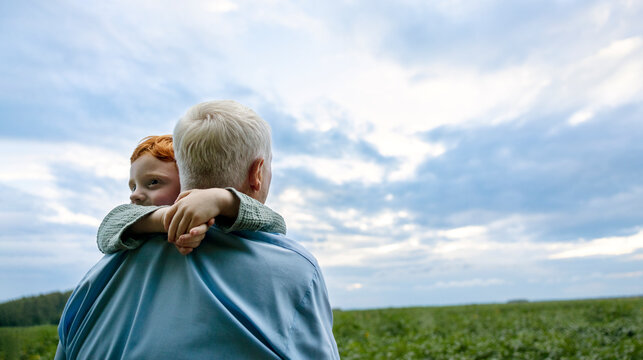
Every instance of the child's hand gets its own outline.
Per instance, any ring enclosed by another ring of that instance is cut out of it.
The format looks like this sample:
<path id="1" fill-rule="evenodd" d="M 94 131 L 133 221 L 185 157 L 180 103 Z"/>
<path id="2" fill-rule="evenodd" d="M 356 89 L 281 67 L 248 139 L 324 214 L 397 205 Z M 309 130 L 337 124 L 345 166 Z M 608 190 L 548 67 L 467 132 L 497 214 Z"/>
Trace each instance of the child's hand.
<path id="1" fill-rule="evenodd" d="M 208 228 L 214 224 L 214 219 L 210 219 L 207 224 L 202 224 L 196 227 L 191 229 L 188 233 L 181 235 L 178 239 L 174 244 L 177 249 L 181 254 L 186 255 L 192 252 L 194 248 L 198 247 L 204 238 Z"/>
<path id="2" fill-rule="evenodd" d="M 174 205 L 171 206 L 163 217 L 164 226 L 168 233 L 168 240 L 175 243 L 181 234 L 185 234 L 191 229 L 205 223 L 219 215 L 238 214 L 239 200 L 230 192 L 224 189 L 213 188 L 211 189 L 196 189 L 187 191 L 180 194 Z"/>

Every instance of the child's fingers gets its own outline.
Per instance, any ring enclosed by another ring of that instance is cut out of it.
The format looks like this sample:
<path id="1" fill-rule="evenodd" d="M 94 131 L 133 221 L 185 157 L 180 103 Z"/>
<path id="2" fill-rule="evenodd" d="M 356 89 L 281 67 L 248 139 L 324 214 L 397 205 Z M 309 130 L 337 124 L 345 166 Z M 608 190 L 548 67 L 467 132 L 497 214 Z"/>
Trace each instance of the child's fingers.
<path id="1" fill-rule="evenodd" d="M 186 190 L 188 191 L 181 192 L 175 201 L 175 203 L 182 199 L 183 198 L 188 195 L 193 191 L 191 190 Z"/>
<path id="2" fill-rule="evenodd" d="M 214 225 L 215 221 L 215 220 L 216 219 L 212 218 L 208 221 L 207 226 L 208 228 Z"/>
<path id="3" fill-rule="evenodd" d="M 193 248 L 178 246 L 179 245 L 175 245 L 175 246 L 179 252 L 183 255 L 186 255 L 192 252 L 193 250 Z"/>
<path id="4" fill-rule="evenodd" d="M 176 239 L 177 238 L 183 234 L 188 233 L 188 230 L 194 226 L 190 226 L 191 220 L 192 219 L 188 218 L 187 214 L 183 214 L 180 219 L 179 224 L 178 222 L 175 232 Z"/>
<path id="5" fill-rule="evenodd" d="M 205 222 L 204 224 L 202 220 L 200 221 L 196 218 L 192 218 L 191 221 L 185 231 L 185 233 L 190 233 L 191 231 L 191 229 L 199 228 L 204 230 L 203 233 L 208 230 L 207 229 Z M 202 226 L 205 228 L 200 228 Z"/>
<path id="6" fill-rule="evenodd" d="M 174 217 L 168 226 L 167 233 L 168 241 L 173 243 L 175 240 L 174 236 L 176 225 L 174 224 L 173 223 L 177 221 Z"/>
<path id="7" fill-rule="evenodd" d="M 192 236 L 204 234 L 206 233 L 208 229 L 208 225 L 206 224 L 201 224 L 201 225 L 194 227 L 189 230 L 188 234 Z"/>
<path id="8" fill-rule="evenodd" d="M 177 209 L 168 226 L 168 241 L 173 242 L 177 241 L 176 240 L 177 235 L 183 234 L 177 231 L 179 226 L 179 224 L 183 217 L 183 210 L 182 208 L 178 208 L 176 204 L 171 207 L 177 207 Z"/>
<path id="9" fill-rule="evenodd" d="M 163 225 L 165 230 L 168 231 L 170 226 L 170 224 L 178 209 L 177 205 L 172 205 L 174 206 L 169 207 L 165 213 L 163 217 Z"/>
<path id="10" fill-rule="evenodd" d="M 185 247 L 194 248 L 198 247 L 204 238 L 206 234 L 201 234 L 194 236 L 192 236 L 188 234 L 182 234 L 177 241 L 176 245 L 178 246 Z"/>

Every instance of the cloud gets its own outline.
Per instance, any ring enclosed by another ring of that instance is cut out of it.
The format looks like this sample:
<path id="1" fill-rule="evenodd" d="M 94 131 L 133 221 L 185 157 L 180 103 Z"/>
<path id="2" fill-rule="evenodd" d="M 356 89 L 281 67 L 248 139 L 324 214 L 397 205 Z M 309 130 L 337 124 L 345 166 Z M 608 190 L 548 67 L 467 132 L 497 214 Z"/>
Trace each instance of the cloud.
<path id="1" fill-rule="evenodd" d="M 2 268 L 27 268 L 29 267 L 48 268 L 65 265 L 78 265 L 79 270 L 88 269 L 103 255 L 97 249 L 95 241 L 90 241 L 95 238 L 95 234 L 90 235 L 78 234 L 70 234 L 62 236 L 59 235 L 55 236 L 45 237 L 41 235 L 31 236 L 22 236 L 20 243 L 6 236 L 0 237 L 0 248 Z M 29 247 L 29 252 L 24 251 L 25 246 Z M 64 234 L 63 230 L 58 234 Z"/>
<path id="2" fill-rule="evenodd" d="M 183 12 L 195 14 L 192 22 L 178 22 L 176 28 L 168 33 L 161 30 L 172 11 L 141 5 L 129 9 L 130 17 L 121 18 L 113 25 L 101 24 L 80 37 L 71 36 L 73 43 L 58 45 L 64 49 L 85 48 L 87 60 L 102 59 L 93 70 L 69 68 L 55 88 L 70 88 L 94 94 L 117 94 L 128 109 L 123 115 L 129 117 L 142 111 L 133 102 L 156 106 L 161 105 L 152 98 L 172 99 L 163 101 L 183 109 L 194 100 L 187 102 L 181 91 L 185 90 L 190 98 L 229 93 L 231 87 L 250 89 L 245 95 L 252 105 L 267 102 L 280 105 L 284 112 L 293 115 L 298 130 L 317 129 L 324 131 L 337 129 L 351 138 L 366 141 L 383 156 L 395 158 L 395 165 L 380 170 L 366 159 L 327 158 L 346 164 L 353 161 L 374 179 L 389 181 L 406 181 L 416 176 L 418 167 L 430 159 L 441 156 L 453 147 L 419 138 L 418 134 L 444 125 L 483 124 L 512 121 L 533 110 L 546 111 L 547 107 L 541 108 L 543 93 L 551 93 L 553 99 L 560 99 L 559 93 L 571 86 L 573 94 L 585 93 L 574 89 L 587 87 L 582 74 L 612 72 L 602 62 L 605 58 L 628 57 L 636 70 L 636 41 L 631 39 L 607 47 L 598 60 L 588 60 L 587 65 L 592 71 L 575 72 L 576 62 L 549 64 L 527 60 L 492 69 L 481 67 L 474 61 L 456 62 L 432 59 L 411 65 L 393 60 L 370 45 L 352 46 L 359 38 L 350 38 L 345 42 L 334 41 L 347 29 L 334 26 L 335 18 L 329 14 L 345 5 L 328 6 L 329 13 L 315 13 L 312 9 L 277 1 L 258 8 L 251 3 L 191 2 Z M 364 12 L 366 17 L 387 13 L 410 15 L 415 12 L 426 12 L 457 21 L 439 24 L 446 29 L 483 11 L 492 15 L 504 8 L 493 2 L 471 6 L 448 2 L 430 5 L 411 2 L 403 4 L 399 10 L 377 5 Z M 604 83 L 605 90 L 596 89 L 599 101 L 616 89 L 620 100 L 639 82 L 620 75 Z M 271 47 L 274 51 L 263 51 L 262 66 L 255 66 L 255 60 L 240 43 L 257 45 L 256 51 Z M 198 10 L 213 8 L 228 12 L 214 23 Z M 74 6 L 73 11 L 99 19 L 101 14 L 91 7 Z M 134 24 L 136 14 L 152 13 L 144 30 Z M 123 66 L 106 80 L 98 69 L 113 68 L 114 62 Z M 133 92 L 130 80 L 143 77 L 145 90 Z M 393 29 L 416 17 L 391 17 Z M 208 38 L 211 46 L 205 47 L 192 33 Z M 604 6 L 591 14 L 615 13 Z M 72 25 L 61 29 L 63 34 L 76 32 Z M 338 182 L 354 181 L 354 176 L 339 177 Z M 154 41 L 161 33 L 166 36 L 163 42 Z M 291 40 L 288 50 L 281 39 Z M 571 117 L 575 123 L 587 117 Z M 594 113 L 601 109 L 576 110 Z M 69 79 L 78 79 L 71 85 L 65 85 Z M 544 12 L 537 12 L 539 18 L 546 18 Z M 578 102 L 570 100 L 568 106 L 576 106 Z M 592 74 L 586 81 L 596 82 Z M 205 66 L 214 62 L 221 66 Z M 55 14 L 59 9 L 46 10 Z M 177 53 L 186 54 L 179 59 Z"/>
<path id="3" fill-rule="evenodd" d="M 16 140 L 7 139 L 0 143 L 0 151 L 9 155 L 0 173 L 0 184 L 14 192 L 31 196 L 40 204 L 40 208 L 32 214 L 33 220 L 37 219 L 50 223 L 96 227 L 100 224 L 100 216 L 104 215 L 110 208 L 120 203 L 127 202 L 125 182 L 129 173 L 129 164 L 127 158 L 112 150 L 83 144 Z M 122 183 L 122 191 L 110 193 L 111 185 Z"/>
<path id="4" fill-rule="evenodd" d="M 522 233 L 512 240 L 506 237 L 507 228 L 517 227 L 510 222 L 521 221 L 518 219 L 497 221 L 486 226 L 467 227 L 436 231 L 437 239 L 431 247 L 431 258 L 438 260 L 461 260 L 478 267 L 485 268 L 511 264 L 535 264 L 543 261 L 590 257 L 595 256 L 611 256 L 616 257 L 633 254 L 643 248 L 643 230 L 629 236 L 600 238 L 587 241 L 555 241 L 541 242 L 534 234 L 530 234 L 530 227 L 523 227 Z M 445 235 L 444 241 L 438 238 Z"/>
<path id="5" fill-rule="evenodd" d="M 0 151 L 6 154 L 12 154 L 6 160 L 5 166 L 0 173 L 0 181 L 8 185 L 13 186 L 29 193 L 39 194 L 45 197 L 56 197 L 56 193 L 48 192 L 41 192 L 40 188 L 48 182 L 52 182 L 56 179 L 55 168 L 61 165 L 91 174 L 98 178 L 106 178 L 114 180 L 126 180 L 129 176 L 129 162 L 127 156 L 109 149 L 78 143 L 4 139 L 0 143 Z M 31 186 L 31 182 L 45 182 L 37 186 Z"/>
<path id="6" fill-rule="evenodd" d="M 418 262 L 428 261 L 430 259 L 426 253 L 426 247 L 421 245 L 417 238 L 405 238 L 381 235 L 364 235 L 360 234 L 350 235 L 338 233 L 324 235 L 324 241 L 318 242 L 304 242 L 308 249 L 314 253 L 323 267 L 339 267 L 343 266 L 362 267 L 378 264 L 377 269 L 382 270 L 392 267 L 411 267 Z"/>
<path id="7" fill-rule="evenodd" d="M 621 279 L 626 278 L 634 278 L 643 277 L 643 271 L 634 271 L 630 272 L 612 273 L 605 274 L 595 273 L 591 275 L 592 277 L 597 278 Z"/>
<path id="8" fill-rule="evenodd" d="M 488 231 L 486 227 L 482 226 L 467 226 L 463 227 L 457 228 L 452 229 L 439 231 L 437 235 L 452 239 L 459 239 L 477 237 L 485 235 Z"/>
<path id="9" fill-rule="evenodd" d="M 96 228 L 101 224 L 101 220 L 95 217 L 80 213 L 75 213 L 64 207 L 59 204 L 48 204 L 49 211 L 53 211 L 55 215 L 46 215 L 41 217 L 45 221 L 60 224 L 73 224 L 84 225 Z M 49 212 L 45 211 L 45 215 Z"/>
<path id="10" fill-rule="evenodd" d="M 438 288 L 464 287 L 484 287 L 488 286 L 501 285 L 506 283 L 506 281 L 502 279 L 496 278 L 484 279 L 474 278 L 474 279 L 458 281 L 440 281 L 434 284 L 433 287 Z"/>
<path id="11" fill-rule="evenodd" d="M 314 205 L 324 198 L 324 193 L 318 190 L 302 189 L 291 187 L 287 187 L 281 193 L 271 196 L 269 205 L 282 215 L 286 220 L 289 233 L 300 231 L 314 232 L 321 231 L 330 231 L 335 230 L 333 226 L 320 217 L 315 216 Z"/>
<path id="12" fill-rule="evenodd" d="M 573 126 L 575 126 L 584 122 L 590 119 L 594 116 L 594 112 L 589 110 L 582 110 L 575 113 L 569 118 L 568 123 Z"/>
<path id="13" fill-rule="evenodd" d="M 416 176 L 417 168 L 428 159 L 438 157 L 446 152 L 446 148 L 443 144 L 426 142 L 418 139 L 414 136 L 405 136 L 391 132 L 382 132 L 378 133 L 374 132 L 364 137 L 367 141 L 377 148 L 381 155 L 396 158 L 397 162 L 396 166 L 388 172 L 387 181 L 403 181 L 411 179 Z"/>
<path id="14" fill-rule="evenodd" d="M 209 11 L 216 13 L 226 13 L 234 11 L 238 9 L 238 5 L 233 2 L 225 0 L 221 0 L 219 1 L 212 1 L 208 2 L 205 4 L 205 8 Z"/>
<path id="15" fill-rule="evenodd" d="M 361 289 L 363 286 L 362 284 L 358 283 L 354 283 L 347 286 L 346 289 L 350 291 Z"/>
<path id="16" fill-rule="evenodd" d="M 343 210 L 327 209 L 328 217 L 341 223 L 343 227 L 358 230 L 362 232 L 371 233 L 388 230 L 394 227 L 399 227 L 402 223 L 407 223 L 410 216 L 406 211 L 393 211 L 390 209 L 380 209 L 376 212 L 371 214 L 365 214 L 353 208 Z"/>
<path id="17" fill-rule="evenodd" d="M 634 253 L 636 251 L 643 248 L 643 230 L 630 236 L 601 238 L 588 241 L 582 241 L 578 243 L 564 245 L 567 249 L 553 254 L 548 257 L 551 259 L 559 259 L 583 257 L 594 256 L 616 256 Z"/>
<path id="18" fill-rule="evenodd" d="M 303 168 L 321 178 L 338 185 L 351 181 L 358 182 L 368 185 L 382 182 L 384 175 L 384 169 L 382 165 L 372 161 L 365 161 L 355 158 L 350 157 L 340 158 L 325 158 L 321 156 L 299 155 L 293 155 L 291 156 L 285 156 L 275 161 L 274 166 L 276 171 L 285 171 L 290 168 Z"/>
<path id="19" fill-rule="evenodd" d="M 643 100 L 643 45 L 642 37 L 630 37 L 613 41 L 593 54 L 581 60 L 577 63 L 573 63 L 561 74 L 567 85 L 573 92 L 560 94 L 569 98 L 570 104 L 579 103 L 591 104 L 592 108 L 584 111 L 589 113 L 609 107 L 613 107 L 637 101 Z"/>
<path id="20" fill-rule="evenodd" d="M 393 213 L 384 211 L 374 215 L 367 215 L 355 208 L 344 211 L 327 210 L 330 216 L 312 216 L 319 219 L 339 220 L 343 226 L 354 230 L 354 234 L 346 234 L 336 226 L 330 226 L 317 234 L 314 241 L 304 241 L 306 245 L 317 255 L 324 266 L 367 266 L 375 261 L 380 267 L 385 268 L 401 262 L 407 266 L 411 266 L 429 263 L 437 266 L 451 262 L 460 262 L 477 269 L 497 269 L 511 265 L 525 267 L 546 261 L 589 256 L 619 256 L 631 254 L 643 247 L 643 231 L 629 237 L 613 237 L 593 240 L 588 242 L 566 241 L 541 241 L 535 229 L 541 221 L 546 222 L 546 218 L 514 216 L 493 221 L 485 225 L 470 226 L 442 229 L 431 228 L 406 213 Z M 312 203 L 304 207 L 310 210 L 315 207 Z M 411 226 L 400 226 L 400 220 L 403 224 Z"/>

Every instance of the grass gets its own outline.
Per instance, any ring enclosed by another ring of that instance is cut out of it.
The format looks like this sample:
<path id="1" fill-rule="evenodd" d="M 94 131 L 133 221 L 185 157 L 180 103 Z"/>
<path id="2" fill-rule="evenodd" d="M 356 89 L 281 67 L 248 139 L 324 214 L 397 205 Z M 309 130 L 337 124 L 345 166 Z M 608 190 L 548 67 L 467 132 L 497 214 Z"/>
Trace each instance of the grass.
<path id="1" fill-rule="evenodd" d="M 617 299 L 465 306 L 450 307 L 385 309 L 376 310 L 336 312 L 334 331 L 342 359 L 577 359 L 643 359 L 643 298 Z"/>
<path id="2" fill-rule="evenodd" d="M 40 325 L 42 326 L 20 327 L 0 327 L 0 360 L 10 360 L 19 359 L 23 360 L 50 359 L 54 358 L 58 341 L 57 328 L 55 325 Z"/>
<path id="3" fill-rule="evenodd" d="M 643 298 L 614 299 L 485 305 L 383 309 L 359 311 L 335 311 L 334 331 L 342 359 L 574 359 L 643 359 Z M 0 328 L 0 359 L 53 359 L 57 340 L 56 326 L 36 326 L 20 328 Z"/>

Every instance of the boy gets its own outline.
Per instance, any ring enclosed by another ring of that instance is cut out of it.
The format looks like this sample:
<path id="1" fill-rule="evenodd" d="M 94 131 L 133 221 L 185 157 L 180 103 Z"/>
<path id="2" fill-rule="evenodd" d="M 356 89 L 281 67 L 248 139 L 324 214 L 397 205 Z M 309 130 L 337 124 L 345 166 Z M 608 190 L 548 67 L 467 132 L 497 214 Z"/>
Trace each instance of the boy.
<path id="1" fill-rule="evenodd" d="M 133 239 L 129 234 L 142 233 L 168 232 L 168 241 L 174 244 L 183 255 L 187 255 L 200 245 L 208 228 L 215 222 L 223 231 L 248 230 L 271 232 L 286 234 L 286 226 L 282 217 L 258 201 L 232 188 L 223 189 L 217 188 L 188 191 L 180 194 L 180 181 L 172 144 L 171 135 L 145 137 L 138 145 L 130 158 L 131 162 L 129 186 L 132 192 L 130 196 L 131 204 L 118 206 L 107 215 L 99 227 L 97 238 L 98 248 L 104 253 L 112 253 L 122 250 L 135 249 L 141 245 L 142 241 Z M 190 214 L 176 214 L 176 207 L 161 207 L 179 202 L 188 203 L 187 209 L 191 210 Z M 179 216 L 180 221 L 170 228 L 171 219 L 175 216 Z M 198 193 L 199 196 L 184 197 L 190 193 Z"/>

